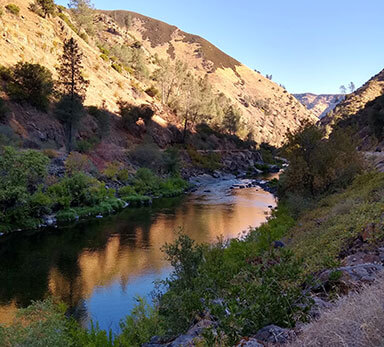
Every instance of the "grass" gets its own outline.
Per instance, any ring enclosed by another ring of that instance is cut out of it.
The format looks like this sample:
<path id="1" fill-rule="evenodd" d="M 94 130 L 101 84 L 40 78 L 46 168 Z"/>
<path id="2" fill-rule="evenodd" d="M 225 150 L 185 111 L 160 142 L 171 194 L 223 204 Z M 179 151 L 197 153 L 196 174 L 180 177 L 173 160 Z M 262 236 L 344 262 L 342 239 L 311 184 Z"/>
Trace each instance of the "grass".
<path id="1" fill-rule="evenodd" d="M 84 219 L 95 216 L 100 215 L 107 215 L 115 212 L 121 210 L 124 206 L 124 201 L 116 198 L 109 198 L 109 199 L 97 205 L 90 207 L 77 207 L 60 210 L 56 215 L 57 221 L 60 223 L 70 222 L 79 219 Z"/>
<path id="2" fill-rule="evenodd" d="M 358 176 L 350 186 L 342 192 L 336 193 L 322 199 L 317 204 L 317 206 L 310 211 L 306 211 L 299 219 L 295 227 L 291 229 L 287 237 L 289 241 L 289 246 L 295 253 L 299 257 L 304 257 L 308 273 L 312 272 L 325 268 L 337 266 L 339 261 L 338 256 L 349 240 L 356 238 L 363 229 L 370 223 L 380 223 L 382 231 L 381 219 L 384 209 L 384 173 L 370 172 Z M 378 237 L 384 236 L 383 232 Z"/>
<path id="3" fill-rule="evenodd" d="M 366 287 L 358 293 L 354 292 L 347 296 L 340 299 L 334 307 L 327 311 L 323 311 L 320 319 L 309 324 L 303 327 L 302 331 L 297 340 L 286 346 L 289 347 L 343 346 L 383 346 L 384 336 L 384 311 L 382 306 L 384 301 L 384 278 L 380 277 L 371 287 Z"/>

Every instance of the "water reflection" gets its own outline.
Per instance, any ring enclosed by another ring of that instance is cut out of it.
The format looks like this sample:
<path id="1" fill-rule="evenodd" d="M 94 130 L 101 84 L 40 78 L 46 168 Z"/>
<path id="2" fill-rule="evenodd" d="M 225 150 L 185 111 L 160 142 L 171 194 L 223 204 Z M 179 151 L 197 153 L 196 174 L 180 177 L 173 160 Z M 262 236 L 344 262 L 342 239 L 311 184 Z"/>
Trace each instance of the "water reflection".
<path id="1" fill-rule="evenodd" d="M 17 307 L 27 306 L 31 301 L 53 295 L 65 301 L 77 316 L 81 316 L 84 324 L 88 324 L 90 319 L 97 320 L 102 328 L 117 330 L 119 320 L 127 314 L 135 303 L 135 295 L 147 296 L 153 288 L 153 280 L 166 277 L 170 270 L 169 266 L 164 260 L 160 248 L 164 243 L 172 241 L 175 237 L 174 231 L 181 227 L 186 233 L 199 242 L 207 241 L 211 242 L 222 235 L 226 238 L 235 237 L 250 226 L 256 226 L 265 220 L 265 214 L 269 205 L 275 205 L 274 199 L 270 194 L 255 188 L 250 188 L 233 191 L 227 190 L 231 182 L 218 182 L 206 192 L 200 191 L 187 197 L 159 200 L 150 208 L 136 209 L 128 209 L 118 215 L 109 217 L 102 220 L 88 221 L 66 229 L 46 231 L 32 234 L 14 234 L 0 245 L 0 323 L 5 323 L 9 321 Z"/>

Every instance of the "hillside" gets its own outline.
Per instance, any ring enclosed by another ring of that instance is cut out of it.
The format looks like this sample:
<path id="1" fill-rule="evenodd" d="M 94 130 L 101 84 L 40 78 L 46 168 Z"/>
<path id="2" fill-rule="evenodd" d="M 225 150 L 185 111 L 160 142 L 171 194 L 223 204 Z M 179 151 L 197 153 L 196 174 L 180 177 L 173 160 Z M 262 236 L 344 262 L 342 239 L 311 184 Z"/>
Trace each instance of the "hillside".
<path id="1" fill-rule="evenodd" d="M 166 129 L 170 124 L 180 128 L 184 125 L 171 109 L 161 103 L 159 97 L 145 92 L 156 83 L 151 76 L 159 67 L 158 59 L 170 57 L 172 62 L 178 59 L 186 63 L 195 76 L 207 77 L 216 94 L 225 96 L 240 109 L 242 114 L 240 122 L 243 130 L 238 133 L 244 138 L 250 131 L 257 142 L 268 142 L 275 145 L 281 144 L 288 129 L 296 129 L 304 119 L 316 120 L 311 114 L 284 89 L 222 52 L 203 38 L 185 33 L 175 27 L 141 15 L 125 11 L 99 12 L 94 17 L 96 32 L 91 36 L 77 30 L 75 21 L 67 10 L 61 8 L 60 16 L 44 19 L 28 9 L 28 2 L 17 0 L 13 2 L 21 8 L 18 17 L 6 11 L 0 18 L 2 33 L 0 40 L 0 65 L 9 66 L 19 61 L 27 61 L 44 65 L 57 77 L 56 68 L 62 49 L 63 40 L 72 36 L 76 38 L 84 55 L 84 75 L 90 82 L 84 105 L 102 106 L 115 114 L 118 110 L 117 101 L 123 100 L 135 105 L 148 104 L 155 112 L 154 122 L 159 125 L 159 129 Z M 136 47 L 146 71 L 146 77 L 139 76 L 130 68 L 121 68 L 121 61 L 116 62 L 116 56 L 106 57 L 101 48 L 104 44 L 109 47 Z M 25 135 L 29 133 L 28 126 L 23 120 L 30 111 L 20 107 L 16 113 L 12 105 L 13 114 L 12 127 Z M 115 144 L 127 146 L 136 141 L 123 133 L 113 133 Z M 47 122 L 35 122 L 36 132 L 46 133 Z M 130 18 L 129 31 L 124 24 L 124 19 L 128 14 Z M 6 2 L 2 0 L 0 6 L 6 6 Z M 39 115 L 34 114 L 34 118 L 39 119 Z M 40 124 L 44 125 L 40 130 Z"/>
<path id="2" fill-rule="evenodd" d="M 316 120 L 299 102 L 283 88 L 229 56 L 201 37 L 184 32 L 176 27 L 154 19 L 133 12 L 123 11 L 104 11 L 102 12 L 115 20 L 119 27 L 110 20 L 107 25 L 113 26 L 119 34 L 113 37 L 121 35 L 118 41 L 123 41 L 127 32 L 123 28 L 125 19 L 130 18 L 129 34 L 132 34 L 142 42 L 146 50 L 152 55 L 156 55 L 162 58 L 178 59 L 188 63 L 189 67 L 199 76 L 208 76 L 209 81 L 218 93 L 223 93 L 242 110 L 245 129 L 252 129 L 256 142 L 268 142 L 272 144 L 281 144 L 287 129 L 293 130 L 300 125 L 302 120 L 308 119 L 312 121 Z M 111 35 L 106 35 L 104 39 L 110 39 Z"/>
<path id="3" fill-rule="evenodd" d="M 337 105 L 335 109 L 322 119 L 321 122 L 324 126 L 332 127 L 338 119 L 346 117 L 355 114 L 364 108 L 368 102 L 373 100 L 378 97 L 384 93 L 384 69 L 378 73 L 378 74 L 374 76 L 362 86 L 352 93 L 347 95 L 344 101 Z"/>
<path id="4" fill-rule="evenodd" d="M 304 93 L 300 94 L 292 94 L 297 99 L 309 110 L 318 118 L 321 119 L 329 112 L 332 110 L 343 100 L 344 96 L 340 94 L 322 94 L 318 95 L 310 93 Z"/>

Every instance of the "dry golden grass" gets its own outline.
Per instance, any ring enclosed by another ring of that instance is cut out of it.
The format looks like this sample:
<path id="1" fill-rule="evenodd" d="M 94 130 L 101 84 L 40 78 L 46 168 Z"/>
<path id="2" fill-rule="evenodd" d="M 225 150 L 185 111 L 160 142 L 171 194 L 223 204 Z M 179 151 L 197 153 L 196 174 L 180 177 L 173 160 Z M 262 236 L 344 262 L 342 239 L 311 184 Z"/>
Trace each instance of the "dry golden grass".
<path id="1" fill-rule="evenodd" d="M 380 277 L 372 286 L 363 288 L 359 293 L 353 293 L 340 299 L 336 306 L 329 310 L 323 312 L 319 319 L 305 326 L 298 339 L 287 346 L 294 347 L 313 347 L 317 346 L 332 347 L 340 346 L 351 347 L 363 347 L 384 346 L 384 277 Z"/>

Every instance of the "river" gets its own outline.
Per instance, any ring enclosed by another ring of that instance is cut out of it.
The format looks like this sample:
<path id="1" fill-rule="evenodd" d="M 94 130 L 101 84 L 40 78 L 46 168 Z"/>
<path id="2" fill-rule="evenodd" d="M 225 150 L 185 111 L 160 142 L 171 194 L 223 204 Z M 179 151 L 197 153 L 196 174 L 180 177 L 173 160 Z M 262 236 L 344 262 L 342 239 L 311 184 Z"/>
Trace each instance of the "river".
<path id="1" fill-rule="evenodd" d="M 40 300 L 52 295 L 66 302 L 75 316 L 79 318 L 84 326 L 89 326 L 91 321 L 97 322 L 101 328 L 119 332 L 119 321 L 127 315 L 135 304 L 137 295 L 148 297 L 154 286 L 153 282 L 158 279 L 164 279 L 171 271 L 170 265 L 166 262 L 160 248 L 165 243 L 174 240 L 176 231 L 180 229 L 198 242 L 214 242 L 218 237 L 231 238 L 239 236 L 251 227 L 260 225 L 276 204 L 275 197 L 258 187 L 239 189 L 229 189 L 234 184 L 248 183 L 248 180 L 239 180 L 229 176 L 217 179 L 206 176 L 197 180 L 201 185 L 196 191 L 183 197 L 155 200 L 151 207 L 141 208 L 128 208 L 118 214 L 101 219 L 82 222 L 68 227 L 29 233 L 23 232 L 4 237 L 0 245 L 0 324 L 10 322 L 17 307 L 25 307 L 33 300 Z"/>

